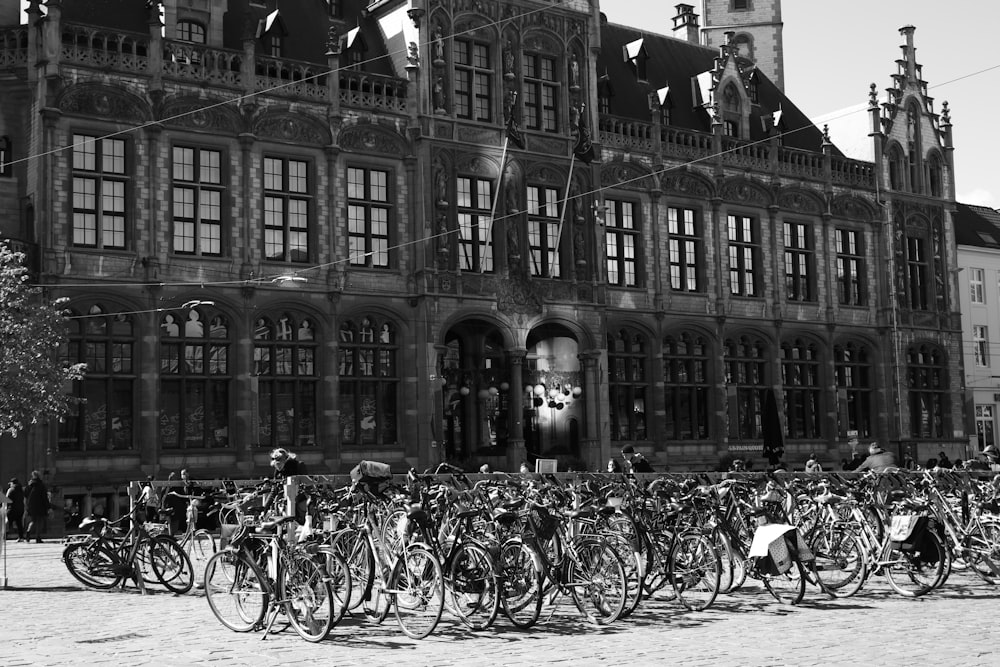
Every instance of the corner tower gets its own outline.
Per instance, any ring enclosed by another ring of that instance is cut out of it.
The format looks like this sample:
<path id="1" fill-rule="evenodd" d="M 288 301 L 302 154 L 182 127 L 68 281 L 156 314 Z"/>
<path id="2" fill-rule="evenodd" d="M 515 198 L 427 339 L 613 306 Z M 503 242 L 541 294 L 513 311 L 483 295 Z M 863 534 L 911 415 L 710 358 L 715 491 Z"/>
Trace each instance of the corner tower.
<path id="1" fill-rule="evenodd" d="M 783 58 L 781 0 L 704 0 L 702 37 L 705 45 L 718 48 L 728 42 L 726 32 L 735 32 L 734 40 L 740 50 L 740 55 L 753 60 L 761 71 L 783 91 Z"/>

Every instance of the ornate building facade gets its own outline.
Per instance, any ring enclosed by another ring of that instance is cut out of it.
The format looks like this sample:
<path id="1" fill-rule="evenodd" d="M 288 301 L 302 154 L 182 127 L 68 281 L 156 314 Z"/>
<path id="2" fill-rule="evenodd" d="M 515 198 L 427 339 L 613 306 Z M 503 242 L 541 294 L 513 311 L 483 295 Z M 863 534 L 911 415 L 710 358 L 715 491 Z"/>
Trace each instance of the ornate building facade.
<path id="1" fill-rule="evenodd" d="M 32 0 L 25 26 L 9 11 L 0 34 L 0 133 L 6 158 L 0 178 L 0 232 L 25 248 L 48 295 L 68 297 L 72 315 L 66 359 L 88 362 L 88 378 L 71 389 L 87 401 L 64 423 L 43 425 L 4 447 L 3 475 L 43 467 L 68 498 L 112 504 L 126 481 L 188 466 L 196 476 L 247 477 L 265 472 L 271 447 L 296 450 L 311 472 L 344 471 L 363 458 L 425 468 L 445 460 L 515 469 L 522 460 L 557 457 L 565 467 L 596 469 L 630 443 L 661 469 L 712 469 L 731 451 L 752 459 L 761 447 L 764 399 L 775 395 L 783 424 L 786 460 L 795 463 L 815 452 L 832 462 L 849 453 L 851 438 L 877 439 L 903 452 L 967 440 L 961 401 L 961 334 L 955 281 L 954 198 L 950 121 L 935 113 L 914 57 L 912 27 L 883 105 L 873 96 L 869 111 L 875 162 L 848 160 L 749 59 L 733 34 L 715 48 L 605 22 L 596 1 L 391 0 L 209 1 Z M 679 5 L 677 24 L 696 22 L 688 5 Z"/>

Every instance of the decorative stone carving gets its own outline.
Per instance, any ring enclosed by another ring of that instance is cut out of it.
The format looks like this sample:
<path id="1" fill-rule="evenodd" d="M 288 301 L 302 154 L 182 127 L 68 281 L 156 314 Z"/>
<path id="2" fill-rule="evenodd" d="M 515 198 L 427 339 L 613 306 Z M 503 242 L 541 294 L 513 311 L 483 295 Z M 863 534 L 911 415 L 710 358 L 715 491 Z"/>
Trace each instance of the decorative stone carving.
<path id="1" fill-rule="evenodd" d="M 621 162 L 601 166 L 601 185 L 605 187 L 617 187 L 629 189 L 638 189 L 643 190 L 654 189 L 654 184 L 649 175 L 635 165 Z"/>
<path id="2" fill-rule="evenodd" d="M 714 188 L 708 183 L 700 177 L 685 173 L 669 173 L 663 177 L 663 190 L 692 196 L 708 198 L 712 196 Z"/>
<path id="3" fill-rule="evenodd" d="M 808 214 L 819 214 L 823 212 L 823 203 L 819 196 L 814 193 L 798 189 L 784 189 L 779 192 L 778 197 L 778 205 L 785 209 Z"/>
<path id="4" fill-rule="evenodd" d="M 207 106 L 205 100 L 192 100 L 174 100 L 166 102 L 158 115 L 162 122 L 167 125 L 187 127 L 219 134 L 237 135 L 241 130 L 241 123 L 239 118 L 226 111 L 224 107 L 211 107 L 211 101 Z"/>
<path id="5" fill-rule="evenodd" d="M 331 138 L 327 129 L 312 121 L 304 118 L 288 114 L 270 114 L 264 116 L 255 124 L 254 132 L 258 137 L 299 144 L 311 144 L 325 146 L 331 144 Z"/>
<path id="6" fill-rule="evenodd" d="M 834 198 L 831 203 L 831 212 L 835 217 L 846 218 L 868 221 L 874 219 L 874 206 L 868 200 L 852 195 L 841 195 Z"/>
<path id="7" fill-rule="evenodd" d="M 724 199 L 752 205 L 767 206 L 771 203 L 771 198 L 766 189 L 759 185 L 750 181 L 743 179 L 734 179 L 726 182 L 721 189 L 721 195 Z"/>
<path id="8" fill-rule="evenodd" d="M 139 98 L 122 89 L 104 85 L 80 84 L 69 88 L 59 99 L 58 107 L 63 113 L 102 117 L 108 120 L 141 123 L 148 121 L 152 115 L 148 105 Z"/>
<path id="9" fill-rule="evenodd" d="M 542 312 L 542 301 L 534 284 L 519 277 L 513 277 L 509 279 L 497 281 L 497 307 L 500 312 L 507 314 L 537 314 Z"/>
<path id="10" fill-rule="evenodd" d="M 364 124 L 352 126 L 342 131 L 339 140 L 340 146 L 345 150 L 385 154 L 399 157 L 410 154 L 409 144 L 403 137 L 377 125 Z"/>

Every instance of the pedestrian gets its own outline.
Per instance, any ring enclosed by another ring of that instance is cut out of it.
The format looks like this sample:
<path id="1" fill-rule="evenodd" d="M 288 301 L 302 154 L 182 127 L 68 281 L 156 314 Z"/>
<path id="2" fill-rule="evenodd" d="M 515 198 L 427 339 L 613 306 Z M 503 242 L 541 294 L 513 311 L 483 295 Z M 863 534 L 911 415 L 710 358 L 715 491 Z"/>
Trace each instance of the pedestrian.
<path id="1" fill-rule="evenodd" d="M 621 450 L 624 461 L 624 471 L 628 473 L 650 473 L 655 471 L 652 466 L 641 453 L 635 451 L 633 445 L 627 445 Z"/>
<path id="2" fill-rule="evenodd" d="M 153 485 L 153 477 L 148 475 L 139 497 L 137 503 L 143 512 L 145 522 L 155 522 L 159 519 L 160 497 Z"/>
<path id="3" fill-rule="evenodd" d="M 811 454 L 805 465 L 805 473 L 819 473 L 823 471 L 822 465 L 818 462 L 816 454 Z"/>
<path id="4" fill-rule="evenodd" d="M 954 466 L 944 451 L 939 452 L 937 464 L 939 468 L 951 468 Z"/>
<path id="5" fill-rule="evenodd" d="M 740 458 L 735 458 L 732 462 L 729 469 L 730 472 L 746 472 L 746 466 L 744 460 Z"/>
<path id="6" fill-rule="evenodd" d="M 522 461 L 519 468 L 519 472 L 522 474 L 526 474 L 530 473 L 530 470 L 526 461 Z"/>
<path id="7" fill-rule="evenodd" d="M 873 441 L 869 447 L 869 455 L 855 470 L 859 472 L 870 470 L 874 472 L 884 472 L 888 469 L 897 467 L 896 459 L 894 454 L 881 448 L 878 443 Z"/>
<path id="8" fill-rule="evenodd" d="M 622 473 L 622 465 L 618 460 L 614 458 L 610 458 L 607 463 L 606 471 L 609 473 Z"/>
<path id="9" fill-rule="evenodd" d="M 9 480 L 9 485 L 5 492 L 4 497 L 7 501 L 7 507 L 8 535 L 12 534 L 15 526 L 18 534 L 18 542 L 24 542 L 24 516 L 25 512 L 24 495 L 24 490 L 18 479 L 15 477 Z"/>
<path id="10" fill-rule="evenodd" d="M 42 543 L 41 536 L 45 529 L 46 518 L 50 507 L 48 493 L 39 471 L 35 470 L 31 474 L 31 478 L 25 489 L 25 506 L 28 519 L 28 525 L 26 531 L 26 540 L 30 542 L 33 535 L 36 543 Z"/>
<path id="11" fill-rule="evenodd" d="M 8 533 L 11 534 L 16 526 L 18 536 L 17 542 L 25 542 L 23 516 L 25 512 L 24 495 L 24 490 L 17 477 L 9 479 L 9 486 L 4 496 L 9 500 L 8 509 Z"/>
<path id="12" fill-rule="evenodd" d="M 484 463 L 479 469 L 479 472 L 483 474 L 487 474 L 491 473 L 491 469 L 488 463 Z"/>
<path id="13" fill-rule="evenodd" d="M 854 471 L 866 458 L 860 453 L 862 452 L 854 451 L 853 450 L 851 459 L 844 468 L 845 471 Z"/>
<path id="14" fill-rule="evenodd" d="M 986 446 L 982 452 L 982 454 L 987 466 L 991 471 L 1000 472 L 1000 451 L 995 445 L 991 444 Z"/>
<path id="15" fill-rule="evenodd" d="M 304 465 L 295 454 L 284 448 L 277 448 L 272 450 L 270 463 L 274 471 L 273 479 L 283 481 L 298 475 L 304 475 Z M 308 507 L 308 497 L 300 490 L 295 497 L 295 512 L 296 521 L 300 524 L 305 524 Z"/>

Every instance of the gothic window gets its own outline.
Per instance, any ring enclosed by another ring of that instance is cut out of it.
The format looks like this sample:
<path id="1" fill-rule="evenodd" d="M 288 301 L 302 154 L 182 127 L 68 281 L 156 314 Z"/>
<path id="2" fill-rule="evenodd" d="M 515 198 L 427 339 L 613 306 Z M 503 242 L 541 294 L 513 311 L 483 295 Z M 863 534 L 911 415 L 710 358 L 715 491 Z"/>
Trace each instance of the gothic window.
<path id="1" fill-rule="evenodd" d="M 703 270 L 702 266 L 704 253 L 701 226 L 697 210 L 677 207 L 668 207 L 668 244 L 670 283 L 671 289 L 677 291 L 697 292 L 701 290 L 700 280 Z"/>
<path id="2" fill-rule="evenodd" d="M 907 292 L 905 296 L 909 308 L 913 310 L 927 310 L 930 303 L 930 262 L 928 257 L 927 244 L 926 240 L 920 237 L 908 236 L 904 239 L 906 243 L 906 266 Z"/>
<path id="3" fill-rule="evenodd" d="M 726 135 L 736 138 L 740 137 L 740 129 L 742 125 L 741 104 L 741 96 L 734 83 L 730 83 L 723 90 L 721 110 L 722 114 L 724 131 Z"/>
<path id="4" fill-rule="evenodd" d="M 907 128 L 908 179 L 909 191 L 916 193 L 922 192 L 922 143 L 920 131 L 921 126 L 920 121 L 921 114 L 916 103 L 911 103 L 907 108 L 906 118 Z"/>
<path id="5" fill-rule="evenodd" d="M 72 395 L 83 400 L 59 425 L 59 451 L 99 451 L 132 449 L 134 445 L 133 432 L 137 370 L 134 363 L 136 339 L 133 317 L 125 314 L 107 312 L 102 305 L 92 305 L 84 315 L 73 311 L 69 318 L 69 343 L 61 352 L 62 361 L 67 364 L 87 363 L 87 371 L 84 379 L 73 383 Z"/>
<path id="6" fill-rule="evenodd" d="M 389 242 L 390 218 L 392 210 L 389 189 L 391 173 L 386 170 L 357 167 L 349 167 L 347 181 L 349 260 L 352 265 L 373 268 L 387 268 L 390 264 Z"/>
<path id="7" fill-rule="evenodd" d="M 257 318 L 254 325 L 253 374 L 257 381 L 257 445 L 269 447 L 290 447 L 316 445 L 317 390 L 319 374 L 316 356 L 319 337 L 312 319 L 282 313 L 276 320 L 266 316 Z"/>
<path id="8" fill-rule="evenodd" d="M 821 434 L 821 420 L 820 399 L 821 385 L 819 356 L 815 345 L 799 339 L 783 342 L 781 349 L 781 365 L 786 421 L 786 432 L 790 438 L 818 438 Z"/>
<path id="9" fill-rule="evenodd" d="M 610 284 L 628 287 L 638 286 L 638 269 L 637 258 L 641 240 L 638 214 L 639 206 L 634 202 L 607 198 L 605 202 L 607 209 L 605 221 L 605 236 L 607 259 L 607 276 Z"/>
<path id="10" fill-rule="evenodd" d="M 867 292 L 864 281 L 865 269 L 863 250 L 861 245 L 862 233 L 858 231 L 849 229 L 837 229 L 835 233 L 836 237 L 836 260 L 838 301 L 841 305 L 861 306 L 866 304 L 867 300 L 866 296 Z"/>
<path id="11" fill-rule="evenodd" d="M 395 445 L 397 441 L 397 404 L 400 380 L 397 364 L 398 343 L 396 327 L 392 323 L 371 317 L 362 317 L 344 322 L 339 329 L 339 399 L 341 440 L 345 445 L 364 446 Z"/>
<path id="12" fill-rule="evenodd" d="M 159 366 L 160 370 L 160 410 L 159 425 L 160 443 L 164 449 L 199 449 L 229 446 L 229 424 L 232 371 L 229 363 L 232 345 L 229 320 L 216 310 L 204 306 L 167 313 L 160 318 Z"/>
<path id="13" fill-rule="evenodd" d="M 911 436 L 915 438 L 944 438 L 946 433 L 946 415 L 949 407 L 948 394 L 948 371 L 946 359 L 940 349 L 935 346 L 926 344 L 910 346 L 907 353 L 910 420 Z"/>
<path id="14" fill-rule="evenodd" d="M 528 237 L 531 256 L 529 268 L 531 275 L 544 277 L 557 278 L 561 276 L 561 254 L 558 247 L 560 226 L 560 197 L 558 189 L 539 186 L 529 186 L 527 190 L 528 198 Z"/>
<path id="15" fill-rule="evenodd" d="M 72 161 L 73 172 L 72 183 L 73 216 L 72 235 L 74 245 L 83 247 L 113 249 L 125 249 L 127 240 L 127 190 L 129 165 L 126 155 L 126 139 L 104 138 L 74 133 Z"/>
<path id="16" fill-rule="evenodd" d="M 668 440 L 702 440 L 709 438 L 709 399 L 711 388 L 709 382 L 710 350 L 705 338 L 699 334 L 684 332 L 676 336 L 667 336 L 663 342 L 665 430 L 664 437 Z"/>
<path id="17" fill-rule="evenodd" d="M 813 245 L 812 231 L 809 225 L 799 223 L 785 222 L 784 227 L 784 254 L 786 289 L 786 298 L 790 301 L 806 302 L 815 300 L 813 289 L 814 278 L 813 274 L 816 261 Z"/>
<path id="18" fill-rule="evenodd" d="M 308 162 L 301 160 L 264 156 L 264 255 L 268 261 L 309 262 L 310 211 L 313 195 Z"/>
<path id="19" fill-rule="evenodd" d="M 179 40 L 199 44 L 206 44 L 206 31 L 204 26 L 200 23 L 188 20 L 179 20 L 176 26 L 176 38 Z"/>
<path id="20" fill-rule="evenodd" d="M 172 170 L 173 182 L 173 251 L 179 254 L 218 256 L 222 254 L 222 201 L 225 191 L 222 178 L 222 153 L 218 150 L 181 146 L 174 146 Z"/>
<path id="21" fill-rule="evenodd" d="M 727 388 L 730 399 L 730 435 L 741 439 L 756 439 L 762 436 L 762 415 L 765 392 L 767 388 L 767 346 L 764 341 L 748 336 L 726 339 L 725 363 Z"/>
<path id="22" fill-rule="evenodd" d="M 459 232 L 459 259 L 461 269 L 465 271 L 490 272 L 494 270 L 494 261 L 493 252 L 495 246 L 491 237 L 492 185 L 491 180 L 469 177 L 459 177 L 457 181 L 457 201 Z"/>
<path id="23" fill-rule="evenodd" d="M 905 169 L 902 152 L 898 144 L 893 144 L 888 151 L 887 158 L 889 170 L 889 175 L 890 189 L 898 191 L 905 190 Z"/>
<path id="24" fill-rule="evenodd" d="M 937 154 L 933 154 L 927 161 L 927 183 L 930 196 L 939 197 L 943 196 L 943 170 L 941 158 Z"/>
<path id="25" fill-rule="evenodd" d="M 763 286 L 759 276 L 761 269 L 761 245 L 758 221 L 752 217 L 740 215 L 728 215 L 728 239 L 730 290 L 733 295 L 749 297 L 760 297 Z"/>
<path id="26" fill-rule="evenodd" d="M 860 438 L 868 437 L 873 433 L 874 395 L 872 356 L 867 346 L 852 341 L 834 347 L 834 360 L 839 408 L 838 415 L 840 426 L 838 432 L 843 436 L 848 431 L 856 431 Z"/>
<path id="27" fill-rule="evenodd" d="M 558 67 L 556 58 L 542 53 L 528 52 L 523 56 L 524 80 L 524 122 L 527 129 L 555 133 L 559 128 L 558 118 L 559 112 L 559 90 L 560 84 L 557 78 Z"/>
<path id="28" fill-rule="evenodd" d="M 648 344 L 646 336 L 630 328 L 623 328 L 608 335 L 608 369 L 609 395 L 611 410 L 611 441 L 644 440 L 648 438 L 646 417 L 648 409 L 647 405 L 649 385 L 646 372 L 648 353 Z"/>
<path id="29" fill-rule="evenodd" d="M 455 86 L 454 102 L 455 112 L 458 117 L 479 121 L 488 122 L 492 121 L 494 74 L 489 44 L 467 39 L 456 39 L 454 43 Z"/>

